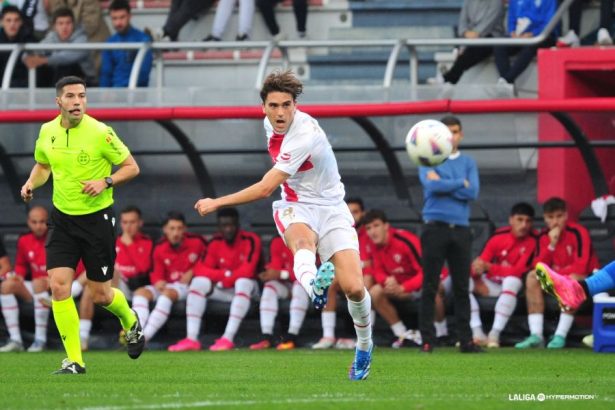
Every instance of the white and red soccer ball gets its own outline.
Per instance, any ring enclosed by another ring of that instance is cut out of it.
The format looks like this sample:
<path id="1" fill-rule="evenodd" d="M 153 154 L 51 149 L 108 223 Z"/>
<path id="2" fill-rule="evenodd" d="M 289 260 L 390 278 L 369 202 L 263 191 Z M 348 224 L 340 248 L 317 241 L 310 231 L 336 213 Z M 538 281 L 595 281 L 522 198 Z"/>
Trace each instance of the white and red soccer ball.
<path id="1" fill-rule="evenodd" d="M 440 164 L 447 160 L 451 153 L 453 148 L 452 141 L 452 134 L 447 126 L 441 122 L 436 120 L 428 119 L 419 122 L 412 127 L 408 133 L 405 140 L 406 150 L 411 160 L 418 166 L 427 166 L 432 167 Z"/>

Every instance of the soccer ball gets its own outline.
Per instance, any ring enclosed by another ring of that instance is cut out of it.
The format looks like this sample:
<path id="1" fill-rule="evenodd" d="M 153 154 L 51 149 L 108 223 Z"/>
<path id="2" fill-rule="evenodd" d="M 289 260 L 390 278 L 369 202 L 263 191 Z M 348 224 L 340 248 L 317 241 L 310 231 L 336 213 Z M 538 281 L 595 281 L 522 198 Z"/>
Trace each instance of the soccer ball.
<path id="1" fill-rule="evenodd" d="M 408 133 L 405 140 L 406 150 L 411 160 L 418 166 L 427 166 L 432 167 L 440 164 L 447 160 L 452 151 L 452 135 L 448 127 L 440 121 L 429 119 L 418 122 L 412 127 Z"/>

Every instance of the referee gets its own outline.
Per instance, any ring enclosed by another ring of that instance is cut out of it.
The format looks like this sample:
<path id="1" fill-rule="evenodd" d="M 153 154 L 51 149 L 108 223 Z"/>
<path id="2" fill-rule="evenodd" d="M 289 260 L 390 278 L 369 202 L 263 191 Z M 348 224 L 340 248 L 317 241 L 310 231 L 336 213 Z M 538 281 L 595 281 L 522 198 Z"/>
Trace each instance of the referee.
<path id="1" fill-rule="evenodd" d="M 50 229 L 46 245 L 47 266 L 52 294 L 52 311 L 68 357 L 54 374 L 84 374 L 86 370 L 81 351 L 79 332 L 79 319 L 76 307 L 71 295 L 71 286 L 78 261 L 82 259 L 86 269 L 89 287 L 95 303 L 102 306 L 118 317 L 126 334 L 128 355 L 135 360 L 143 351 L 145 341 L 137 315 L 130 308 L 123 293 L 118 289 L 111 287 L 115 258 L 115 218 L 112 207 L 113 201 L 113 186 L 125 183 L 138 175 L 139 167 L 127 148 L 110 127 L 85 114 L 87 102 L 85 82 L 80 77 L 70 76 L 60 79 L 56 84 L 56 102 L 61 112 L 55 119 L 42 125 L 36 144 L 34 155 L 36 163 L 21 190 L 22 199 L 28 203 L 33 197 L 33 191 L 47 182 L 49 176 L 53 174 L 53 208 L 49 222 Z M 118 165 L 116 172 L 112 174 L 112 165 Z"/>

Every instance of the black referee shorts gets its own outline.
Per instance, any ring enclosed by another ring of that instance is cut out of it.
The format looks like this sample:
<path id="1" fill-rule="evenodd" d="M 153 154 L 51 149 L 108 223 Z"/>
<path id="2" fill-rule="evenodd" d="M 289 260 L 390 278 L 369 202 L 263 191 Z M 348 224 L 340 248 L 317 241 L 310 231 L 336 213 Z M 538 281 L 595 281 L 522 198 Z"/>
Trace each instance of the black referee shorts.
<path id="1" fill-rule="evenodd" d="M 87 279 L 98 282 L 105 282 L 113 279 L 114 266 L 116 254 L 115 249 L 115 214 L 111 207 L 86 215 L 68 215 L 53 207 L 49 221 L 49 231 L 46 244 L 47 260 L 47 269 L 65 267 L 76 269 L 78 263 L 81 258 L 85 266 Z"/>

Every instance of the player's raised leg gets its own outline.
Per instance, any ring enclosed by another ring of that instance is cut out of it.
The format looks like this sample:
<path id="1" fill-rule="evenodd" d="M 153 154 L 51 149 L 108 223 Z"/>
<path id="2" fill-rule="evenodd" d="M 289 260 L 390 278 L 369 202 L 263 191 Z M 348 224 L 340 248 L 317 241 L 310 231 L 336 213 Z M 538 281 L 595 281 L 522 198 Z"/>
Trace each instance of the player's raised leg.
<path id="1" fill-rule="evenodd" d="M 329 262 L 325 262 L 317 270 L 316 265 L 316 247 L 317 237 L 315 232 L 305 223 L 291 223 L 284 232 L 285 242 L 294 254 L 294 264 L 293 269 L 297 278 L 310 297 L 316 309 L 320 310 L 326 305 L 328 290 L 333 280 L 335 272 L 334 265 Z"/>

